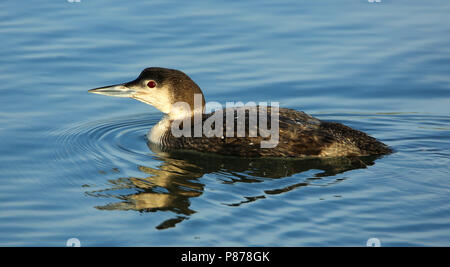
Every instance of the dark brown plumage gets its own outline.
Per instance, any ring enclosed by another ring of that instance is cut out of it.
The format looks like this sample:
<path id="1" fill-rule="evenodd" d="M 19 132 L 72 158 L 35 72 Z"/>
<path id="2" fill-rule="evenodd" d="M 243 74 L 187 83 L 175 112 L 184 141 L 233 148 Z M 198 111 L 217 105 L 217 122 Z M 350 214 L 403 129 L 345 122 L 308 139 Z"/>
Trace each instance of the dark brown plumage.
<path id="1" fill-rule="evenodd" d="M 224 132 L 224 137 L 182 137 L 176 138 L 168 130 L 161 141 L 166 148 L 173 149 L 179 149 L 194 150 L 202 152 L 211 152 L 226 155 L 231 155 L 245 157 L 324 157 L 378 155 L 392 153 L 391 149 L 374 138 L 362 132 L 338 123 L 322 121 L 303 112 L 292 110 L 293 109 L 279 108 L 279 140 L 278 145 L 274 148 L 260 148 L 260 142 L 270 138 L 254 137 L 249 137 L 249 111 L 245 109 L 246 119 L 246 138 L 236 137 L 236 132 L 237 112 L 234 113 L 234 126 L 235 132 L 234 137 L 226 137 Z M 267 124 L 270 129 L 270 119 L 271 109 L 269 106 L 268 111 L 268 119 Z M 211 116 L 213 114 L 205 114 L 203 117 L 203 122 Z M 225 110 L 223 113 L 224 130 L 226 127 Z M 194 130 L 194 125 L 192 122 L 192 133 Z M 258 129 L 261 127 L 258 123 Z"/>

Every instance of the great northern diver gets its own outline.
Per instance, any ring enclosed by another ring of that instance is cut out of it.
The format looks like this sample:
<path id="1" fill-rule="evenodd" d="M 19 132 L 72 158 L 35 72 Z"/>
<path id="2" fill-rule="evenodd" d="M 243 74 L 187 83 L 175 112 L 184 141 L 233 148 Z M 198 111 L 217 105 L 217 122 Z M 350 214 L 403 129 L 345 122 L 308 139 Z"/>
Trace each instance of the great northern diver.
<path id="1" fill-rule="evenodd" d="M 171 125 L 174 121 L 187 118 L 193 121 L 191 125 L 193 130 L 196 124 L 195 119 L 200 113 L 200 122 L 203 123 L 216 113 L 204 114 L 204 96 L 199 86 L 187 75 L 179 70 L 155 67 L 151 67 L 143 70 L 135 80 L 126 83 L 96 88 L 88 91 L 92 93 L 120 97 L 130 97 L 153 106 L 166 114 L 161 121 L 152 128 L 148 134 L 148 140 L 152 143 L 168 150 L 191 150 L 216 153 L 226 155 L 246 157 L 291 157 L 295 158 L 314 157 L 364 156 L 388 154 L 393 151 L 383 143 L 364 133 L 339 123 L 322 121 L 303 112 L 285 108 L 276 109 L 279 116 L 278 122 L 279 126 L 277 145 L 271 148 L 263 148 L 259 145 L 267 139 L 260 136 L 249 135 L 248 110 L 244 113 L 246 118 L 246 131 L 244 137 L 226 134 L 219 136 L 208 137 L 201 133 L 199 137 L 191 136 L 175 136 L 171 130 Z M 189 111 L 176 108 L 174 104 L 179 102 L 188 103 Z M 270 124 L 273 107 L 266 107 Z M 232 124 L 238 120 L 238 112 L 233 112 Z M 200 96 L 201 106 L 195 105 L 195 96 Z M 224 128 L 231 120 L 223 118 Z M 257 126 L 260 132 L 261 124 Z M 226 111 L 221 112 L 225 115 Z"/>

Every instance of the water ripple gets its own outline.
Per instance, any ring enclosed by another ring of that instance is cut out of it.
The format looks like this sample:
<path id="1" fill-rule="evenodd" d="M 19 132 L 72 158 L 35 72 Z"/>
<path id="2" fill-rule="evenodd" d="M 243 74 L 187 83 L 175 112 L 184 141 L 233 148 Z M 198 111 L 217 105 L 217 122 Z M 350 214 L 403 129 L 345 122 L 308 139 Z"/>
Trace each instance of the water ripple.
<path id="1" fill-rule="evenodd" d="M 121 117 L 105 120 L 94 121 L 85 123 L 76 124 L 63 129 L 54 130 L 51 134 L 56 137 L 55 141 L 61 149 L 57 151 L 55 160 L 70 160 L 74 163 L 80 163 L 80 161 L 92 160 L 97 164 L 101 166 L 108 165 L 114 159 L 118 159 L 121 161 L 132 161 L 133 158 L 138 158 L 144 156 L 148 156 L 149 149 L 145 144 L 146 138 L 146 134 L 151 127 L 158 119 L 148 114 L 137 114 L 136 116 L 130 117 Z M 83 157 L 77 157 L 74 155 L 83 155 Z"/>
<path id="2" fill-rule="evenodd" d="M 28 1 L 26 9 L 21 1 L 0 1 L 1 64 L 0 83 L 0 210 L 0 245 L 48 245 L 63 246 L 69 237 L 76 236 L 84 245 L 237 245 L 364 245 L 369 237 L 379 237 L 384 245 L 449 245 L 450 235 L 449 199 L 450 131 L 449 103 L 450 95 L 450 45 L 449 0 L 384 1 L 374 4 L 363 1 L 247 1 L 197 2 L 182 6 L 172 1 L 111 2 L 107 0 L 72 2 L 47 1 Z M 146 105 L 120 99 L 105 99 L 86 94 L 89 88 L 133 79 L 141 69 L 151 66 L 161 66 L 185 70 L 201 87 L 210 101 L 280 101 L 281 106 L 304 110 L 325 120 L 338 121 L 371 134 L 394 148 L 396 153 L 380 159 L 321 161 L 256 161 L 200 155 L 160 155 L 147 147 L 145 134 L 159 119 L 159 115 L 146 114 Z"/>

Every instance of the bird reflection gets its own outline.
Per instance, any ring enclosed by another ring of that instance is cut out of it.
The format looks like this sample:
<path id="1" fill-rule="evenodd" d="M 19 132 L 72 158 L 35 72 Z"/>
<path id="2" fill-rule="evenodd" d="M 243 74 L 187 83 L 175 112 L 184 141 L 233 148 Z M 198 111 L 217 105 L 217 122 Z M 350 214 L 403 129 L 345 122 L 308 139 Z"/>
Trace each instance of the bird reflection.
<path id="1" fill-rule="evenodd" d="M 219 177 L 227 177 L 220 181 L 225 184 L 244 183 L 262 183 L 268 178 L 277 179 L 312 170 L 322 171 L 301 182 L 281 188 L 266 190 L 257 196 L 242 196 L 244 200 L 240 202 L 224 204 L 230 206 L 238 206 L 264 198 L 268 195 L 280 194 L 308 185 L 314 180 L 318 180 L 351 170 L 363 168 L 372 165 L 379 156 L 297 159 L 267 159 L 229 157 L 205 153 L 181 151 L 162 151 L 157 147 L 149 143 L 148 145 L 161 163 L 158 167 L 138 166 L 144 177 L 129 177 L 109 180 L 111 187 L 106 189 L 86 192 L 90 196 L 116 199 L 116 201 L 96 208 L 102 210 L 133 210 L 141 212 L 169 211 L 174 213 L 175 217 L 165 221 L 155 228 L 164 229 L 172 227 L 185 220 L 197 211 L 192 209 L 190 199 L 202 195 L 205 186 L 200 180 L 205 174 L 214 173 L 220 173 Z M 340 182 L 344 178 L 335 178 L 324 185 L 332 185 Z"/>

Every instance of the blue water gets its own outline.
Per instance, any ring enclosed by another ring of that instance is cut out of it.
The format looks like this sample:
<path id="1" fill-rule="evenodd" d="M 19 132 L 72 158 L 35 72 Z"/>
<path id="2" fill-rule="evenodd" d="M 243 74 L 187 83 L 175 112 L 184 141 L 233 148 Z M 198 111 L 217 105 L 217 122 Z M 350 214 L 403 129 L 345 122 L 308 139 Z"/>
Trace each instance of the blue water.
<path id="1" fill-rule="evenodd" d="M 364 246 L 369 238 L 378 238 L 383 246 L 450 246 L 450 3 L 446 0 L 385 0 L 375 4 L 364 0 L 280 1 L 149 1 L 138 3 L 100 0 L 80 1 L 0 1 L 0 246 L 64 246 L 69 238 L 78 238 L 83 246 L 111 245 L 120 246 Z M 87 89 L 133 80 L 143 68 L 151 66 L 177 68 L 189 74 L 201 87 L 209 101 L 279 101 L 281 106 L 305 111 L 321 119 L 341 122 L 370 134 L 392 147 L 396 152 L 385 157 L 364 159 L 358 163 L 343 160 L 263 161 L 215 157 L 210 155 L 170 156 L 152 151 L 145 142 L 145 134 L 162 116 L 156 109 L 134 100 L 88 94 Z"/>

